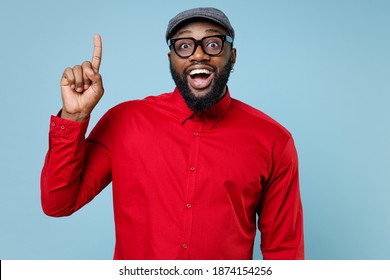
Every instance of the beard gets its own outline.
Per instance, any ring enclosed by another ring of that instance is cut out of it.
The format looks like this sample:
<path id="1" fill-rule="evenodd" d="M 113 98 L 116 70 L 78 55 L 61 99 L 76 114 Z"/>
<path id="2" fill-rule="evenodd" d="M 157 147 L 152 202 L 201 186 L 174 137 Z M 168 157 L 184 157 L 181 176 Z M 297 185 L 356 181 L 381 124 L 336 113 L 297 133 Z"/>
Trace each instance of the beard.
<path id="1" fill-rule="evenodd" d="M 216 71 L 214 66 L 214 78 L 211 85 L 211 89 L 203 96 L 198 97 L 191 91 L 188 84 L 188 80 L 185 71 L 181 74 L 176 71 L 173 67 L 170 61 L 170 69 L 172 77 L 181 94 L 187 105 L 192 111 L 196 113 L 200 113 L 209 109 L 213 106 L 222 98 L 221 94 L 222 94 L 227 84 L 232 68 L 232 62 L 230 59 L 227 64 L 223 68 L 220 73 Z"/>

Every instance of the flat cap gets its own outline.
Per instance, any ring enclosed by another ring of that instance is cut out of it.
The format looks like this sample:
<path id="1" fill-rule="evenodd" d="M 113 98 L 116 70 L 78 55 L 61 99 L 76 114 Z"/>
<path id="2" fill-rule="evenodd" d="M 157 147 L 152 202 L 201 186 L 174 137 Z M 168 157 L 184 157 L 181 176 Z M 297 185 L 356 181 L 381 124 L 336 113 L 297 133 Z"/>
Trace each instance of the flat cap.
<path id="1" fill-rule="evenodd" d="M 184 11 L 178 14 L 169 21 L 166 33 L 166 41 L 168 41 L 172 36 L 174 32 L 180 25 L 189 20 L 198 18 L 202 19 L 206 19 L 214 22 L 220 25 L 226 29 L 230 36 L 234 39 L 234 30 L 230 23 L 228 17 L 220 10 L 215 8 L 207 7 L 205 8 L 196 8 Z"/>

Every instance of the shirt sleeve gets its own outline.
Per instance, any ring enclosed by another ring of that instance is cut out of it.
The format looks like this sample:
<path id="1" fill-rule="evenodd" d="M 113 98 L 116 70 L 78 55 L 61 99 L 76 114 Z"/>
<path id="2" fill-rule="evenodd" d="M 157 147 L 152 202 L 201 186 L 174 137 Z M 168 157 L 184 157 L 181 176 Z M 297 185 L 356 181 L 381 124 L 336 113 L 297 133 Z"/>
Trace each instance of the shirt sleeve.
<path id="1" fill-rule="evenodd" d="M 298 159 L 296 149 L 292 138 L 290 138 L 287 143 L 284 149 L 279 152 L 275 152 L 274 159 L 274 166 L 269 180 L 263 191 L 259 212 L 259 218 L 258 225 L 261 232 L 261 248 L 264 259 L 271 259 L 275 260 L 280 259 L 304 259 L 304 245 L 303 214 L 299 187 L 298 166 Z"/>
<path id="2" fill-rule="evenodd" d="M 82 123 L 72 121 L 53 116 L 51 118 L 49 136 L 49 148 L 47 153 L 41 175 L 41 201 L 43 210 L 47 215 L 57 217 L 70 215 L 92 200 L 102 189 L 110 183 L 111 179 L 111 154 L 108 146 L 98 141 L 86 141 L 85 136 L 89 120 Z"/>

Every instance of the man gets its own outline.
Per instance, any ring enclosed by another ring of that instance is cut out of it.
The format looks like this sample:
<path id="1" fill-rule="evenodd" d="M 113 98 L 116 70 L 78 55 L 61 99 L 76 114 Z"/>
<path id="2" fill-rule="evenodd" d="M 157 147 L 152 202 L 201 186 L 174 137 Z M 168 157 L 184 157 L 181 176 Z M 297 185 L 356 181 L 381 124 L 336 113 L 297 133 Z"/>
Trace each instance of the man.
<path id="1" fill-rule="evenodd" d="M 226 83 L 236 60 L 236 50 L 233 46 L 234 30 L 225 14 L 215 8 L 197 8 L 180 13 L 169 22 L 166 37 L 170 50 L 168 55 L 172 76 L 177 86 L 173 92 L 120 104 L 107 112 L 85 140 L 89 117 L 94 107 L 103 95 L 103 87 L 99 69 L 102 53 L 101 37 L 96 35 L 92 61 L 65 70 L 61 80 L 63 106 L 59 115 L 51 118 L 49 149 L 41 175 L 42 206 L 45 214 L 58 217 L 70 215 L 92 200 L 103 189 L 112 181 L 116 236 L 114 259 L 252 259 L 257 214 L 261 235 L 261 249 L 265 259 L 303 259 L 303 221 L 298 179 L 298 167 L 296 151 L 291 134 L 279 124 L 261 112 L 231 97 Z"/>

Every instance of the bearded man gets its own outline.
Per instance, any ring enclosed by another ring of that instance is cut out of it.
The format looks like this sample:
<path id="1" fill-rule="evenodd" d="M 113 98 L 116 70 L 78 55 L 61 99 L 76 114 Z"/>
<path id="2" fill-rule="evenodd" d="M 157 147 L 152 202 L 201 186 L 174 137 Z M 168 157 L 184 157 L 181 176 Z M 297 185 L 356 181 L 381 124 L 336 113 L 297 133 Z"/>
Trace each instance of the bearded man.
<path id="1" fill-rule="evenodd" d="M 291 134 L 278 123 L 262 112 L 233 98 L 227 86 L 229 75 L 236 61 L 236 50 L 233 46 L 235 32 L 229 20 L 223 12 L 214 8 L 197 8 L 178 13 L 168 24 L 166 38 L 169 48 L 168 57 L 172 76 L 176 86 L 173 92 L 122 103 L 109 110 L 94 127 L 89 136 L 85 137 L 91 112 L 102 96 L 104 91 L 99 69 L 102 55 L 102 42 L 99 35 L 95 35 L 93 59 L 71 68 L 66 68 L 60 81 L 63 105 L 59 115 L 51 117 L 49 147 L 41 177 L 42 208 L 47 215 L 58 217 L 70 215 L 88 203 L 112 181 L 116 240 L 114 259 L 252 259 L 257 227 L 261 232 L 261 248 L 264 259 L 304 259 L 302 206 L 299 187 L 297 154 Z"/>

